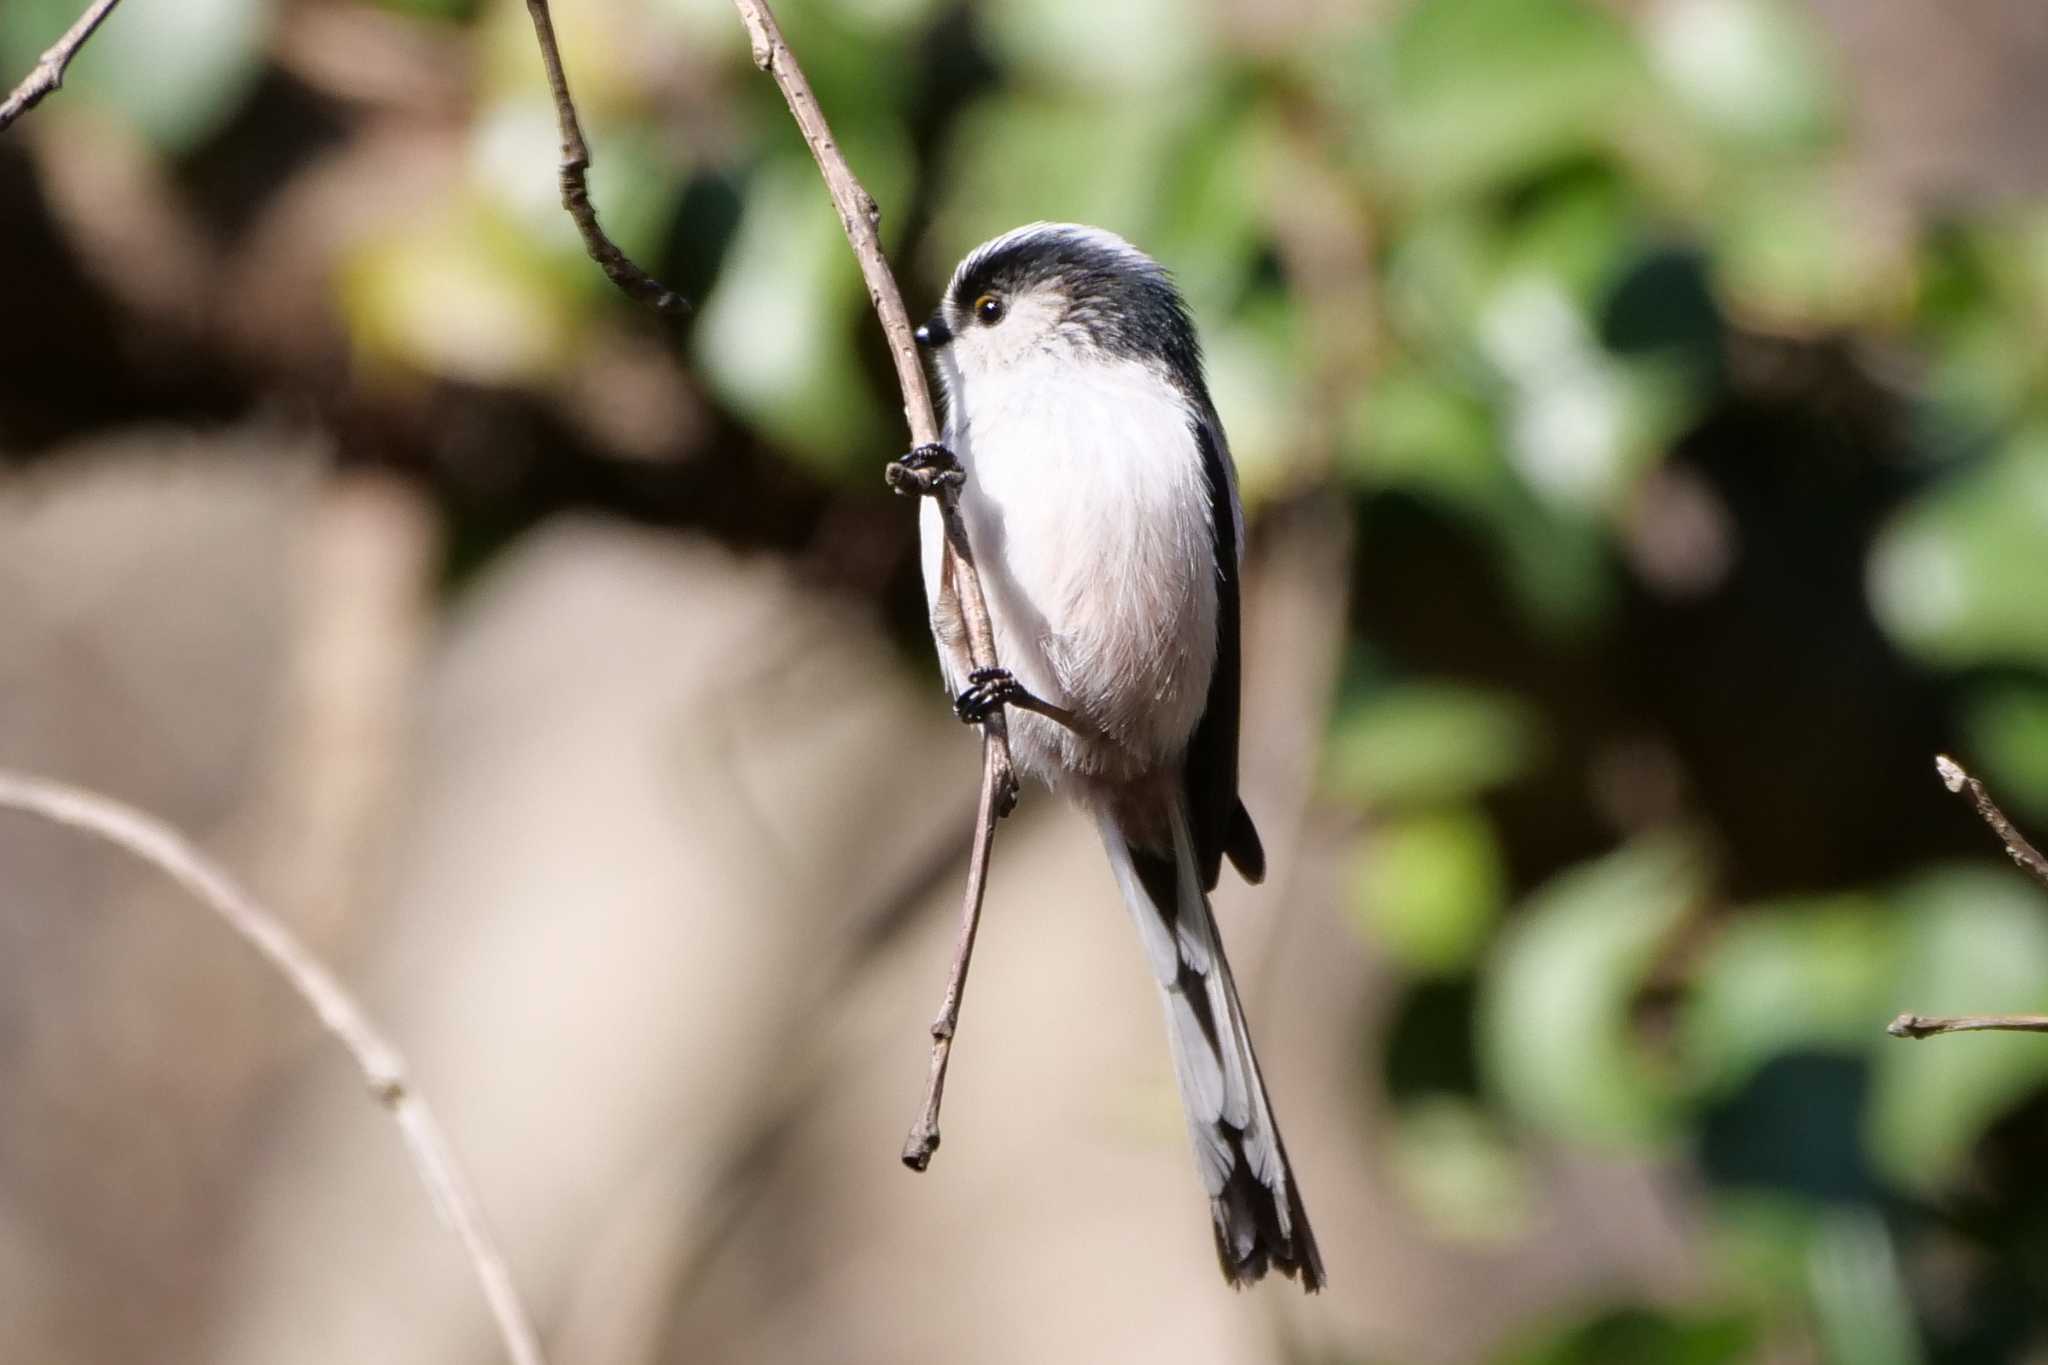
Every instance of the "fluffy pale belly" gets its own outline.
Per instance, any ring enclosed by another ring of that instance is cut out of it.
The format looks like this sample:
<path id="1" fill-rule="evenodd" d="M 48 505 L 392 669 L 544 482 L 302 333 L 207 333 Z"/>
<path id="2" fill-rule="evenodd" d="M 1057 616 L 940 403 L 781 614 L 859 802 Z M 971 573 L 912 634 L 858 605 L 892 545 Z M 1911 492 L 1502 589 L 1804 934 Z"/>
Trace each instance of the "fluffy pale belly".
<path id="1" fill-rule="evenodd" d="M 1021 762 L 1051 779 L 1053 767 L 1114 780 L 1130 779 L 1177 761 L 1199 717 L 1214 658 L 1199 658 L 1191 637 L 1199 607 L 1187 574 L 1162 574 L 1158 565 L 1132 563 L 1128 551 L 1046 565 L 1039 556 L 987 557 L 984 574 L 1001 659 L 1030 690 L 1077 713 L 1094 733 L 1085 739 L 1042 717 L 1025 713 L 1012 722 Z M 991 517 L 970 514 L 970 532 L 978 543 L 1016 539 L 988 534 Z"/>
<path id="2" fill-rule="evenodd" d="M 1077 713 L 1093 733 L 1081 737 L 1035 714 L 1012 712 L 1011 735 L 1020 767 L 1053 783 L 1127 784 L 1176 767 L 1205 704 L 1215 660 L 1216 585 L 1206 489 L 1191 436 L 1183 448 L 1161 448 L 1159 420 L 1138 428 L 1128 404 L 1111 413 L 1084 407 L 1049 431 L 1045 417 L 1001 429 L 1009 439 L 960 442 L 969 477 L 962 503 L 995 624 L 999 658 L 1028 689 Z M 1182 414 L 1170 412 L 1166 432 L 1184 429 Z"/>

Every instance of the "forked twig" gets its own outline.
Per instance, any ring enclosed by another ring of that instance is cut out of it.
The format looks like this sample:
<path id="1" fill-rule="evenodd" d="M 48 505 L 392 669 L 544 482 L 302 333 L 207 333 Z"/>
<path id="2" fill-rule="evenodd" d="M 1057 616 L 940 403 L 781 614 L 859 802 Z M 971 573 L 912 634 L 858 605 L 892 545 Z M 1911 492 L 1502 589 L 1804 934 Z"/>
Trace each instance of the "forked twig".
<path id="1" fill-rule="evenodd" d="M 2048 889 L 2048 860 L 2019 832 L 1989 794 L 1983 783 L 1946 755 L 1936 755 L 1936 770 L 1950 792 L 1967 797 L 1980 817 L 1998 837 L 2012 860 L 2044 887 Z M 1905 1013 L 1894 1019 L 1886 1031 L 1894 1037 L 1919 1039 L 1948 1033 L 1982 1031 L 2048 1032 L 2048 1015 L 2015 1015 L 1938 1017 Z"/>
<path id="2" fill-rule="evenodd" d="M 554 31 L 548 0 L 526 0 L 557 114 L 561 143 L 559 178 L 563 206 L 578 226 L 588 253 L 615 285 L 627 295 L 664 313 L 676 315 L 689 311 L 687 300 L 633 262 L 601 229 L 588 193 L 586 174 L 592 162 L 569 90 Z"/>
<path id="3" fill-rule="evenodd" d="M 29 75 L 11 91 L 4 102 L 0 102 L 0 132 L 5 129 L 49 94 L 61 87 L 71 61 L 115 7 L 120 0 L 96 0 L 57 41 L 43 53 Z"/>
<path id="4" fill-rule="evenodd" d="M 818 166 L 864 278 L 891 350 L 913 447 L 937 443 L 940 433 L 909 319 L 878 237 L 879 207 L 852 172 L 765 0 L 734 0 L 749 32 L 754 63 L 776 82 Z M 1015 784 L 1003 713 L 999 707 L 984 722 L 984 769 L 980 807 L 954 960 L 939 1014 L 932 1025 L 933 1049 L 925 1104 L 906 1141 L 902 1160 L 913 1170 L 923 1171 L 939 1144 L 938 1115 L 948 1062 L 985 890 L 995 825 L 1015 801 Z M 957 485 L 943 483 L 933 494 L 941 511 L 947 541 L 945 573 L 975 669 L 997 667 L 992 625 L 958 503 Z"/>
<path id="5" fill-rule="evenodd" d="M 540 1345 L 504 1260 L 489 1233 L 477 1201 L 432 1110 L 412 1086 L 405 1061 L 328 968 L 279 919 L 257 903 L 178 831 L 151 815 L 97 793 L 29 775 L 0 771 L 0 807 L 38 816 L 113 844 L 177 881 L 271 964 L 354 1059 L 374 1098 L 398 1123 L 416 1172 L 442 1219 L 459 1239 L 482 1290 L 508 1358 L 517 1365 L 543 1365 Z"/>

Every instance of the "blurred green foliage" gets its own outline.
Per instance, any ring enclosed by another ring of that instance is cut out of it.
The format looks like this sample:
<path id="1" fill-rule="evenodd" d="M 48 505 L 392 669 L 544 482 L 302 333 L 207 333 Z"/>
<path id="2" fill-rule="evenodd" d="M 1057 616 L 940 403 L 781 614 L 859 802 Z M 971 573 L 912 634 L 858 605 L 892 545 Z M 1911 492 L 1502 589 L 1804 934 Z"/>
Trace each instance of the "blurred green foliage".
<path id="1" fill-rule="evenodd" d="M 1466 0 L 1367 7 L 1305 30 L 1199 22 L 1176 0 L 1015 0 L 956 9 L 923 0 L 789 0 L 782 18 L 856 167 L 881 202 L 915 313 L 973 243 L 1029 219 L 1087 220 L 1130 235 L 1175 267 L 1202 321 L 1211 373 L 1255 513 L 1335 490 L 1358 528 L 1355 637 L 1325 750 L 1324 798 L 1353 822 L 1349 921 L 1399 972 L 1393 1042 L 1444 1054 L 1398 1074 L 1383 1161 L 1439 1236 L 1487 1241 L 1525 1232 L 1535 1168 L 1551 1144 L 1695 1163 L 1711 1228 L 1708 1302 L 1691 1312 L 1620 1302 L 1528 1330 L 1499 1359 L 1529 1365 L 1746 1360 L 1803 1341 L 1839 1365 L 1992 1361 L 2048 1340 L 2048 1217 L 2008 1189 L 1972 1202 L 1963 1192 L 2018 1116 L 2040 1155 L 2048 1043 L 2020 1036 L 1899 1044 L 1882 1033 L 1894 1012 L 2040 1010 L 2048 1000 L 2048 897 L 2014 877 L 1967 818 L 1924 834 L 1938 803 L 1888 793 L 1931 781 L 1931 744 L 1957 744 L 2021 815 L 2048 818 L 2048 213 L 2028 203 L 1969 205 L 1873 225 L 1846 165 L 1846 90 L 1825 43 L 1793 0 Z M 665 0 L 557 13 L 596 159 L 594 198 L 625 247 L 703 285 L 683 353 L 723 415 L 832 497 L 870 489 L 903 436 L 862 287 L 804 150 L 723 3 Z M 554 203 L 554 132 L 521 6 L 510 0 L 384 0 L 392 11 L 474 35 L 481 62 L 462 193 L 360 249 L 333 287 L 370 380 L 546 387 L 617 302 Z M 130 5 L 77 65 L 71 105 L 128 121 L 173 156 L 215 132 L 256 80 L 266 12 L 252 0 Z M 70 0 L 19 0 L 0 14 L 0 47 L 21 68 L 70 20 Z M 680 136 L 660 95 L 664 67 L 686 70 L 726 112 Z M 1857 781 L 1872 736 L 1891 736 L 1918 766 L 1872 760 L 1884 793 Z M 1663 766 L 1618 761 L 1646 741 Z M 1947 1279 L 1913 1278 L 1945 1250 Z"/>

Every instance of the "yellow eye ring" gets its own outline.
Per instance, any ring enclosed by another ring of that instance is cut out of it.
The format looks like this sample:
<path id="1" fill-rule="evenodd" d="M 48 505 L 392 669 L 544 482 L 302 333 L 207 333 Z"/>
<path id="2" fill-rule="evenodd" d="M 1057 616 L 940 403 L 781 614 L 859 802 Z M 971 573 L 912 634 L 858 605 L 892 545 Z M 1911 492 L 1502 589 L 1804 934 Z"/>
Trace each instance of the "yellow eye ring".
<path id="1" fill-rule="evenodd" d="M 1004 314 L 1004 304 L 1000 297 L 992 293 L 984 293 L 975 300 L 973 311 L 978 321 L 985 325 L 993 325 L 1000 321 Z"/>

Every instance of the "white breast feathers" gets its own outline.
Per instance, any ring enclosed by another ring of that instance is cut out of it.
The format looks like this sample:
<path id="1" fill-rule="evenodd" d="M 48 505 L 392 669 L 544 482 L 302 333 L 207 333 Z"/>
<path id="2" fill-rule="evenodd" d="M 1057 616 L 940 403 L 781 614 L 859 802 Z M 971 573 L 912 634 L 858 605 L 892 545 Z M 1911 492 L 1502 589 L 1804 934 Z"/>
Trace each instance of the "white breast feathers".
<path id="1" fill-rule="evenodd" d="M 954 391 L 947 439 L 968 473 L 962 504 L 989 596 L 1001 659 L 1030 690 L 1075 710 L 1101 731 L 1107 742 L 1080 744 L 1037 717 L 1021 717 L 1013 732 L 1021 764 L 1057 780 L 1053 767 L 1127 781 L 1177 760 L 1202 712 L 1216 654 L 1217 575 L 1211 525 L 1211 497 L 1188 403 L 1155 369 L 1139 362 L 1047 356 Z"/>

